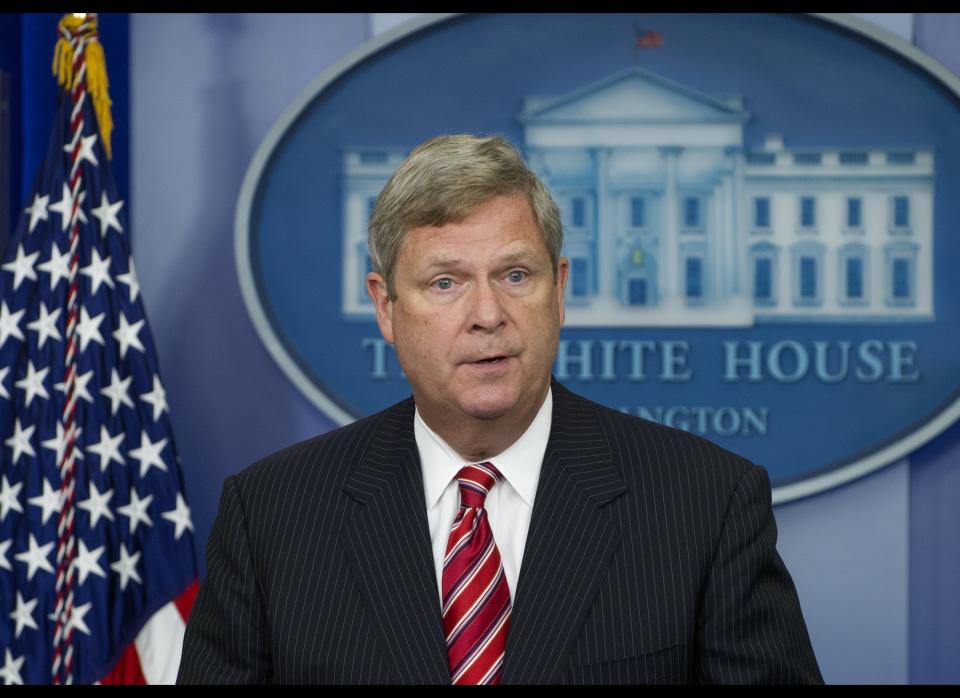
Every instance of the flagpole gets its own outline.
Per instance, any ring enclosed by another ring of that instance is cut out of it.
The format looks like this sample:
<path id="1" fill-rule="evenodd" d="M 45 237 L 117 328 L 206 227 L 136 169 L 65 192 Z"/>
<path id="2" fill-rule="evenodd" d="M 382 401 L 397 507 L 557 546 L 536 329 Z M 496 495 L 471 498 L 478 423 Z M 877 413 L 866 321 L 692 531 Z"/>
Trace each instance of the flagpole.
<path id="1" fill-rule="evenodd" d="M 58 521 L 55 624 L 52 670 L 54 683 L 73 684 L 73 629 L 69 622 L 73 609 L 73 562 L 76 550 L 74 531 L 75 505 L 75 448 L 76 436 L 74 419 L 76 410 L 76 332 L 80 225 L 78 220 L 82 198 L 83 170 L 80 166 L 81 140 L 84 129 L 84 104 L 87 98 L 85 49 L 88 42 L 96 41 L 96 15 L 66 15 L 58 26 L 63 40 L 69 41 L 72 83 L 68 88 L 72 104 L 70 124 L 72 134 L 67 147 L 71 162 L 69 179 L 72 203 L 70 223 L 70 252 L 65 339 L 65 353 L 64 406 L 61 418 L 66 442 L 60 467 L 61 483 L 60 492 L 62 505 Z"/>

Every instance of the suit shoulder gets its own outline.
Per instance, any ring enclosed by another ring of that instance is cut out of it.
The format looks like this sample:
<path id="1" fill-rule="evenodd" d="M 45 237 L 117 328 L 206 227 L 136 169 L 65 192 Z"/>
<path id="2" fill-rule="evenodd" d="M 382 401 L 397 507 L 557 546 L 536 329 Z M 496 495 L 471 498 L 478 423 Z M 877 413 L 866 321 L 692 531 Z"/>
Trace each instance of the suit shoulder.
<path id="1" fill-rule="evenodd" d="M 283 448 L 253 463 L 231 478 L 242 491 L 251 490 L 262 491 L 279 482 L 288 483 L 293 479 L 305 477 L 340 480 L 351 467 L 361 459 L 377 433 L 386 423 L 404 419 L 408 411 L 412 415 L 412 400 L 406 400 L 382 411 L 346 425 Z"/>
<path id="2" fill-rule="evenodd" d="M 713 476 L 719 476 L 727 480 L 737 481 L 748 471 L 759 467 L 745 457 L 727 449 L 699 435 L 610 408 L 577 395 L 570 394 L 579 404 L 580 409 L 587 410 L 595 414 L 611 449 L 622 454 L 629 454 L 629 461 L 641 461 L 674 471 L 690 471 L 697 472 L 709 469 Z"/>

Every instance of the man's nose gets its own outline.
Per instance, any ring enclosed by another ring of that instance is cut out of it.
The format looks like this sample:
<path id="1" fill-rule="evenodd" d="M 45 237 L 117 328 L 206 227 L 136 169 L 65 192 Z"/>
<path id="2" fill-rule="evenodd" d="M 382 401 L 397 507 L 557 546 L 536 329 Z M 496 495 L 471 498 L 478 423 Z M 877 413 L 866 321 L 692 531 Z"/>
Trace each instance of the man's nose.
<path id="1" fill-rule="evenodd" d="M 493 331 L 500 327 L 505 321 L 505 314 L 500 293 L 492 281 L 482 281 L 475 286 L 471 301 L 471 323 L 473 328 L 485 331 Z"/>

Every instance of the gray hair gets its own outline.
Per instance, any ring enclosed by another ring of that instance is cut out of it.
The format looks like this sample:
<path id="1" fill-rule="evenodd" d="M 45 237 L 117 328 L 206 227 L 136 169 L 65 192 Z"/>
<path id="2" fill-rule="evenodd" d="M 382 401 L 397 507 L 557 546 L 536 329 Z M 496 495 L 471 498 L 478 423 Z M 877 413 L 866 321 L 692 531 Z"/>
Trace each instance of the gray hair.
<path id="1" fill-rule="evenodd" d="M 463 220 L 477 207 L 500 195 L 522 194 L 527 198 L 556 274 L 562 246 L 563 232 L 559 209 L 542 181 L 527 166 L 517 149 L 502 136 L 445 135 L 429 139 L 413 150 L 392 176 L 378 197 L 368 228 L 368 243 L 373 269 L 385 279 L 390 296 L 395 297 L 394 276 L 396 260 L 404 238 L 411 229 L 423 226 L 439 226 Z"/>

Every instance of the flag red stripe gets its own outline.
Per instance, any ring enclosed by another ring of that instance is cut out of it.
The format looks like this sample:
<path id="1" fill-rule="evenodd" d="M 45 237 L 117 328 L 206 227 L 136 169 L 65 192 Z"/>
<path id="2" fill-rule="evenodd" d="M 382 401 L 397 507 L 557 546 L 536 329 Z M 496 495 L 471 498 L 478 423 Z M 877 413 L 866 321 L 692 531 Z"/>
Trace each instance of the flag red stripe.
<path id="1" fill-rule="evenodd" d="M 188 619 L 198 590 L 198 581 L 194 580 L 186 589 L 186 590 L 177 597 L 174 602 L 185 623 Z"/>
<path id="2" fill-rule="evenodd" d="M 115 666 L 100 682 L 106 685 L 146 685 L 146 681 L 134 643 L 129 643 Z"/>

